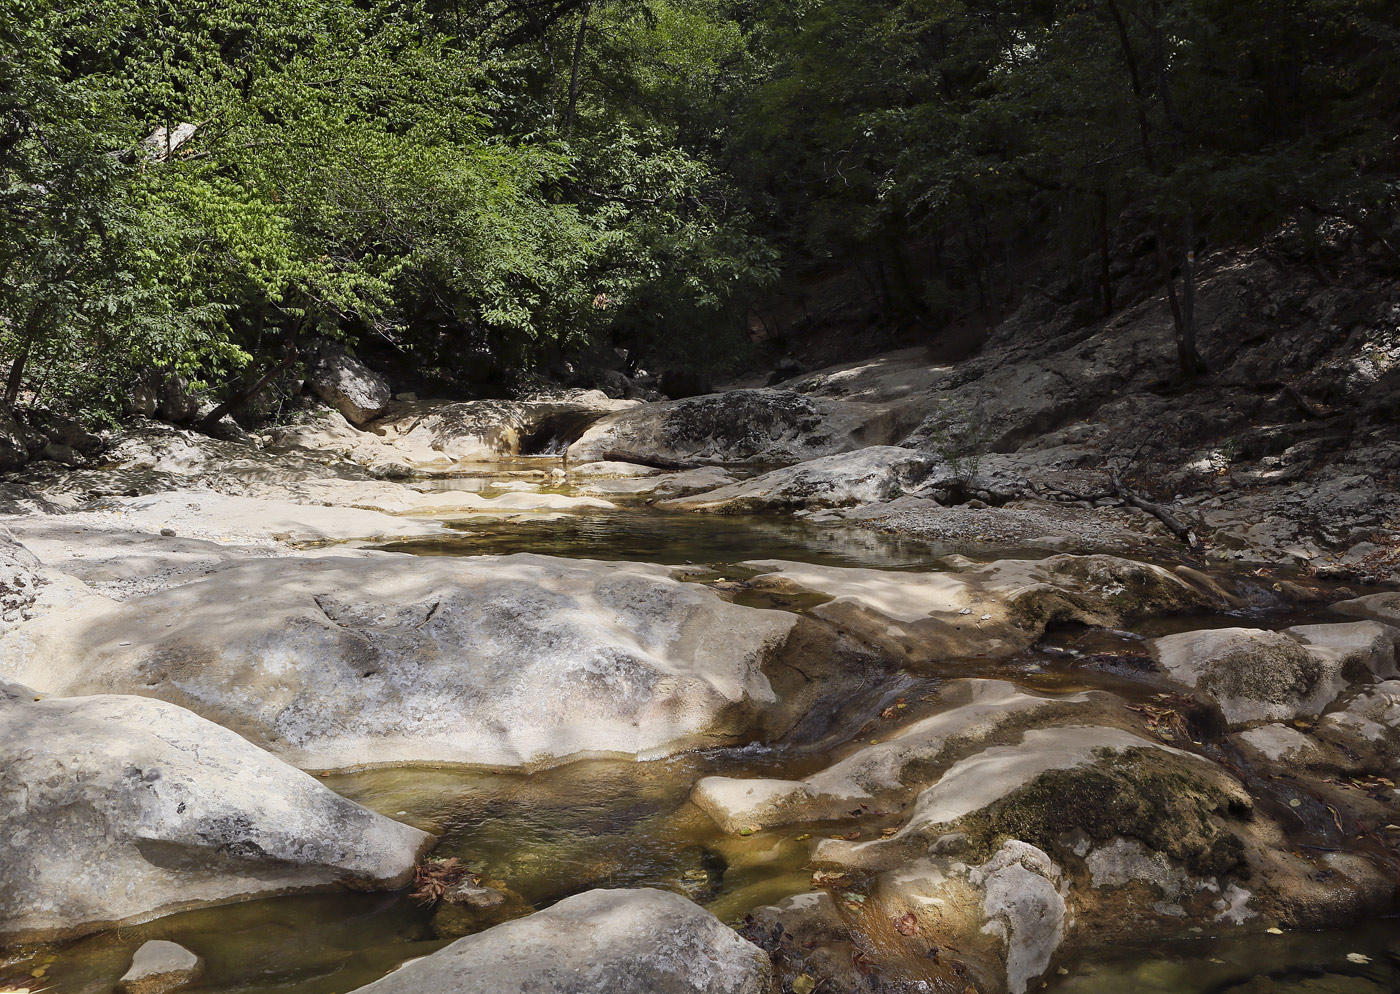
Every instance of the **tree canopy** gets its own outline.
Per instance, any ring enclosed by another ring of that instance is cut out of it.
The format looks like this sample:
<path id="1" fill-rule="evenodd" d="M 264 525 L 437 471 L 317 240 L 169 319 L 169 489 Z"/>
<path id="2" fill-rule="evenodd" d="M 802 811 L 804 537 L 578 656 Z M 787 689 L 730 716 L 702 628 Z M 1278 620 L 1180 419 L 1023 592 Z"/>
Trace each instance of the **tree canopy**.
<path id="1" fill-rule="evenodd" d="M 1344 219 L 1375 242 L 1378 265 L 1398 267 L 1395 211 L 1400 170 L 1400 10 L 1385 0 L 661 0 L 219 0 L 207 3 L 3 0 L 0 48 L 0 354 L 7 396 L 111 406 L 136 370 L 156 366 L 222 384 L 283 362 L 311 335 L 382 343 L 447 376 L 475 355 L 513 369 L 595 345 L 621 344 L 657 363 L 734 360 L 752 306 L 776 280 L 822 264 L 867 263 L 878 269 L 882 318 L 938 328 L 970 310 L 1001 314 L 1033 283 L 1057 281 L 1111 313 L 1126 217 L 1139 228 L 1172 301 L 1184 371 L 1203 368 L 1192 341 L 1192 252 L 1256 237 L 1285 218 Z"/>

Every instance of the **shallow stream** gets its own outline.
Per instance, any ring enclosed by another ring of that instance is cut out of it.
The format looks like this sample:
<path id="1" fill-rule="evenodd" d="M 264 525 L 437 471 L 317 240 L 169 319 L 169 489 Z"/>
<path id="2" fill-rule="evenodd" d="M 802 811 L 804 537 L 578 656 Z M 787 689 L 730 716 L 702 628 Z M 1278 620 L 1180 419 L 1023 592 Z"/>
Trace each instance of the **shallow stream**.
<path id="1" fill-rule="evenodd" d="M 724 835 L 688 798 L 694 782 L 705 775 L 801 777 L 830 763 L 830 752 L 776 750 L 756 744 L 650 762 L 583 761 L 528 775 L 503 770 L 416 767 L 324 775 L 325 785 L 380 812 L 442 836 L 434 857 L 450 857 L 517 894 L 516 915 L 594 887 L 655 886 L 683 893 L 732 924 L 752 909 L 810 889 L 809 838 L 838 831 L 838 824 L 793 825 L 740 837 Z M 277 991 L 289 994 L 345 994 L 458 936 L 493 923 L 423 906 L 401 891 L 393 894 L 323 894 L 266 899 L 168 916 L 146 924 L 107 931 L 64 946 L 0 953 L 0 992 L 27 987 L 65 994 L 107 994 L 143 941 L 160 938 L 177 941 L 206 959 L 206 973 L 194 991 L 216 994 Z M 457 537 L 383 547 L 417 555 L 539 554 L 696 565 L 701 579 L 735 574 L 739 561 L 770 558 L 900 570 L 938 569 L 945 550 L 863 529 L 818 527 L 781 516 L 663 514 L 635 503 L 618 511 L 549 517 L 533 523 L 461 520 Z M 1104 950 L 1048 979 L 1048 990 L 1075 994 L 1253 992 L 1368 994 L 1400 989 L 1400 921 L 1386 920 L 1343 931 L 1200 940 Z M 1282 609 L 1261 582 L 1248 622 L 1228 614 L 1150 620 L 1129 634 L 1070 628 L 1050 633 L 1034 652 L 973 671 L 965 660 L 947 674 L 997 676 L 1051 694 L 1101 686 L 1133 699 L 1145 692 L 1131 670 L 1142 636 L 1226 624 L 1278 627 L 1323 620 L 1323 613 Z M 937 668 L 875 688 L 851 705 L 847 732 L 866 736 L 896 695 L 914 702 L 906 714 L 911 720 L 936 709 Z M 867 812 L 854 821 L 868 838 L 896 820 Z M 463 482 L 489 493 L 504 477 Z"/>

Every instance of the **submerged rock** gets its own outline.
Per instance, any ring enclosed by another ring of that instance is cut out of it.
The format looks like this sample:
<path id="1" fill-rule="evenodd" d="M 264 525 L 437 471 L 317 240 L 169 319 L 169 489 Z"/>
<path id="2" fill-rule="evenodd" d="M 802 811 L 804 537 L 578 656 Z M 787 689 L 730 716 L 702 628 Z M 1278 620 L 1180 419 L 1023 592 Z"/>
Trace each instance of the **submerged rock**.
<path id="1" fill-rule="evenodd" d="M 731 605 L 703 586 L 675 581 L 664 567 L 516 555 L 507 557 L 274 559 L 237 564 L 174 588 L 127 600 L 80 622 L 61 616 L 44 617 L 12 633 L 0 646 L 0 673 L 61 693 L 139 693 L 173 701 L 226 726 L 299 765 L 320 768 L 417 761 L 533 765 L 594 753 L 651 756 L 750 736 L 780 701 L 763 670 L 798 621 L 795 615 Z"/>
<path id="2" fill-rule="evenodd" d="M 203 964 L 199 957 L 179 944 L 163 940 L 153 940 L 144 943 L 135 953 L 130 967 L 117 983 L 120 994 L 161 994 L 191 984 L 201 973 Z"/>
<path id="3" fill-rule="evenodd" d="M 566 899 L 546 910 L 459 940 L 433 954 L 411 962 L 354 994 L 491 994 L 509 991 L 555 994 L 769 994 L 772 969 L 767 956 L 707 912 L 678 895 L 649 889 L 595 890 Z"/>
<path id="4" fill-rule="evenodd" d="M 67 938 L 118 924 L 142 921 L 179 910 L 264 895 L 333 887 L 367 890 L 404 886 L 432 836 L 372 812 L 340 796 L 233 733 L 174 705 L 139 697 L 109 696 L 54 698 L 16 684 L 0 683 L 0 939 L 16 942 Z"/>

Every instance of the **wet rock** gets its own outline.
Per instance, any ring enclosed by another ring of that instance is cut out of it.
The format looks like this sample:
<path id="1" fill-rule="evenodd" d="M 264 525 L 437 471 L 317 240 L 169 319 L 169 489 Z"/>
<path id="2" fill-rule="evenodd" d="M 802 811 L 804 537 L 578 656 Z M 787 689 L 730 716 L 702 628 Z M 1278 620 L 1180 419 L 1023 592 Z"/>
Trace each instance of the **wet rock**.
<path id="1" fill-rule="evenodd" d="M 898 863 L 900 854 L 956 829 L 967 833 L 973 850 L 1007 834 L 1044 847 L 1059 845 L 1061 834 L 1079 829 L 1100 840 L 1122 835 L 1141 838 L 1154 849 L 1214 872 L 1226 872 L 1240 861 L 1229 836 L 1193 813 L 1223 811 L 1234 805 L 1247 811 L 1250 801 L 1241 788 L 1206 760 L 1114 727 L 1072 725 L 1028 730 L 1014 745 L 990 747 L 956 762 L 934 784 L 919 793 L 906 824 L 889 838 L 866 842 L 820 841 L 815 858 L 853 867 Z M 1181 818 L 1163 817 L 1163 808 L 1180 810 Z"/>
<path id="2" fill-rule="evenodd" d="M 1271 723 L 1246 730 L 1231 738 L 1251 760 L 1279 764 L 1283 766 L 1308 769 L 1326 765 L 1329 759 L 1323 748 L 1315 739 L 1291 726 L 1278 723 Z"/>
<path id="3" fill-rule="evenodd" d="M 1348 756 L 1355 757 L 1358 769 L 1378 775 L 1393 776 L 1400 758 L 1400 680 L 1389 680 L 1361 689 L 1345 700 L 1342 707 L 1323 716 L 1315 730 L 1317 737 L 1342 749 Z"/>
<path id="4" fill-rule="evenodd" d="M 1228 628 L 1181 633 L 1154 640 L 1149 648 L 1157 662 L 1173 679 L 1214 697 L 1229 724 L 1237 727 L 1256 721 L 1276 721 L 1320 714 L 1353 681 L 1395 675 L 1395 650 L 1400 631 L 1374 622 L 1359 622 L 1351 624 L 1302 626 L 1279 632 L 1238 628 Z"/>
<path id="5" fill-rule="evenodd" d="M 345 352 L 341 345 L 322 339 L 306 352 L 306 382 L 308 387 L 337 410 L 353 425 L 362 426 L 383 413 L 392 396 L 388 382 L 379 374 Z"/>
<path id="6" fill-rule="evenodd" d="M 68 515 L 64 521 L 73 528 L 89 528 L 99 532 L 142 532 L 153 536 L 168 528 L 180 536 L 227 543 L 318 542 L 419 538 L 444 533 L 444 525 L 432 519 L 403 517 L 366 509 L 302 503 L 295 500 L 225 495 L 204 490 L 109 499 L 97 508 Z M 43 528 L 43 522 L 11 519 L 22 535 L 34 528 Z M 403 500 L 408 505 L 414 496 L 411 491 Z"/>
<path id="7" fill-rule="evenodd" d="M 163 940 L 152 940 L 142 944 L 135 953 L 130 967 L 118 982 L 117 989 L 122 994 L 160 994 L 186 986 L 198 978 L 203 965 L 199 957 L 179 944 Z"/>
<path id="8" fill-rule="evenodd" d="M 876 745 L 865 746 L 836 764 L 801 781 L 707 777 L 697 783 L 691 799 L 729 833 L 802 821 L 838 819 L 865 805 L 874 805 L 881 797 L 896 805 L 899 791 L 930 782 L 955 752 L 985 741 L 1006 726 L 1027 720 L 1038 712 L 1075 713 L 1090 699 L 1082 693 L 1057 699 L 1021 692 L 1008 682 L 993 680 L 953 680 L 940 694 L 949 709 L 910 724 Z"/>
<path id="9" fill-rule="evenodd" d="M 709 914 L 680 896 L 654 890 L 592 890 L 565 900 L 544 911 L 459 940 L 437 952 L 410 963 L 355 994 L 492 994 L 515 990 L 553 994 L 768 994 L 772 968 L 766 955 Z"/>
<path id="10" fill-rule="evenodd" d="M 911 663 L 966 655 L 999 656 L 1019 651 L 1038 638 L 1048 624 L 1072 621 L 1117 628 L 1133 617 L 1203 608 L 1214 603 L 1213 594 L 1160 567 L 1112 557 L 1060 555 L 1041 560 L 1003 560 L 960 572 L 899 573 L 876 570 L 830 567 L 773 560 L 747 563 L 765 571 L 748 581 L 752 589 L 790 595 L 823 595 L 831 599 L 809 610 L 810 614 L 828 621 Z"/>
<path id="11" fill-rule="evenodd" d="M 1332 612 L 1349 617 L 1369 619 L 1393 626 L 1400 626 L 1400 591 L 1387 591 L 1338 602 L 1329 607 Z"/>
<path id="12" fill-rule="evenodd" d="M 12 942 L 67 938 L 116 924 L 146 920 L 178 910 L 263 895 L 334 886 L 367 889 L 402 887 L 432 837 L 348 801 L 235 734 L 174 705 L 139 697 L 99 696 L 56 698 L 17 684 L 0 684 L 0 937 Z"/>
<path id="13" fill-rule="evenodd" d="M 748 737 L 785 710 L 763 670 L 797 623 L 796 615 L 733 606 L 703 586 L 675 581 L 664 567 L 518 556 L 457 559 L 394 557 L 263 560 L 233 565 L 193 582 L 122 602 L 78 621 L 60 616 L 39 618 L 0 644 L 0 671 L 62 693 L 135 692 L 160 696 L 227 726 L 300 766 L 333 768 L 412 761 L 540 766 L 583 753 L 651 756 Z"/>
<path id="14" fill-rule="evenodd" d="M 817 458 L 691 497 L 670 501 L 665 505 L 673 508 L 723 512 L 781 509 L 785 510 L 843 506 L 891 500 L 921 485 L 935 468 L 936 459 L 910 450 L 891 446 L 870 446 L 853 451 Z"/>
<path id="15" fill-rule="evenodd" d="M 734 391 L 646 405 L 605 417 L 581 435 L 567 450 L 570 464 L 622 460 L 673 469 L 708 463 L 743 464 L 790 463 L 890 441 L 887 413 L 869 406 L 802 396 L 788 391 L 764 389 Z"/>
<path id="16" fill-rule="evenodd" d="M 473 873 L 448 888 L 438 903 L 431 922 L 434 934 L 441 938 L 455 938 L 476 933 L 495 925 L 529 914 L 533 910 L 522 897 L 499 881 L 484 881 Z"/>

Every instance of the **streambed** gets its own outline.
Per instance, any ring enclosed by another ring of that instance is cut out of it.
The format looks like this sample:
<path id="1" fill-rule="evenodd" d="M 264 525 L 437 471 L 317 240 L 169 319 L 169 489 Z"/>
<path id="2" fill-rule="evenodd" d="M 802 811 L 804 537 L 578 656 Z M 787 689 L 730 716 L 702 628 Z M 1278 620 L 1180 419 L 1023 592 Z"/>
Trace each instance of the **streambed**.
<path id="1" fill-rule="evenodd" d="M 689 799 L 693 784 L 703 776 L 799 778 L 827 766 L 842 749 L 776 748 L 758 744 L 643 763 L 593 759 L 531 774 L 489 769 L 407 767 L 327 775 L 321 782 L 356 802 L 442 836 L 434 857 L 454 857 L 485 878 L 503 883 L 522 899 L 522 914 L 592 887 L 654 886 L 682 893 L 734 925 L 755 908 L 810 889 L 809 838 L 858 829 L 869 838 L 898 823 L 898 812 L 864 811 L 840 822 L 787 825 L 739 837 L 724 834 Z M 188 912 L 91 936 L 69 945 L 0 953 L 0 989 L 26 986 L 70 994 L 106 994 L 141 943 L 154 937 L 177 941 L 206 959 L 206 973 L 194 991 L 344 994 L 478 926 L 401 893 L 296 895 Z M 531 552 L 544 555 L 692 564 L 700 580 L 736 575 L 735 563 L 766 558 L 903 571 L 947 568 L 938 559 L 953 550 L 860 529 L 819 527 L 786 517 L 757 515 L 710 516 L 659 512 L 633 501 L 614 512 L 547 516 L 530 523 L 464 519 L 453 524 L 460 535 L 380 547 L 414 555 L 455 556 Z M 1400 922 L 1379 921 L 1344 931 L 1214 938 L 1105 949 L 1047 979 L 1047 989 L 1100 994 L 1127 990 L 1185 994 L 1212 991 L 1326 991 L 1361 994 L 1400 988 Z M 1034 650 L 1001 662 L 951 661 L 867 690 L 845 718 L 847 739 L 887 733 L 879 715 L 897 700 L 914 702 L 901 720 L 935 713 L 939 682 L 954 675 L 998 677 L 1047 694 L 1103 687 L 1131 700 L 1147 696 L 1128 665 L 1100 661 L 1131 659 L 1141 636 L 1228 625 L 1276 628 L 1327 620 L 1324 609 L 1285 608 L 1267 595 L 1267 584 L 1239 577 L 1242 587 L 1258 593 L 1247 612 L 1151 619 L 1126 634 L 1070 627 L 1053 630 Z M 984 557 L 1047 555 L 1043 550 L 997 550 Z M 466 483 L 492 493 L 491 479 Z M 763 604 L 754 605 L 801 610 L 801 604 Z"/>

